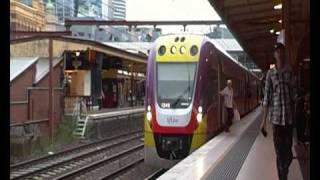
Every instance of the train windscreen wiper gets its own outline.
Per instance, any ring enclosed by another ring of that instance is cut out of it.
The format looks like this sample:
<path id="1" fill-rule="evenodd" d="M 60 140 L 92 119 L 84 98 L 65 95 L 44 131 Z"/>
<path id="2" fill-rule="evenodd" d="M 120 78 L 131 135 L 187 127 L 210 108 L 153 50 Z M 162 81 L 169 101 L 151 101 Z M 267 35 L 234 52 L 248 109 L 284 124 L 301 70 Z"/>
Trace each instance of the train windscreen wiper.
<path id="1" fill-rule="evenodd" d="M 184 94 L 188 91 L 191 91 L 189 90 L 191 89 L 189 85 L 178 97 L 176 101 L 172 104 L 172 107 L 175 107 L 179 101 L 180 101 Z"/>

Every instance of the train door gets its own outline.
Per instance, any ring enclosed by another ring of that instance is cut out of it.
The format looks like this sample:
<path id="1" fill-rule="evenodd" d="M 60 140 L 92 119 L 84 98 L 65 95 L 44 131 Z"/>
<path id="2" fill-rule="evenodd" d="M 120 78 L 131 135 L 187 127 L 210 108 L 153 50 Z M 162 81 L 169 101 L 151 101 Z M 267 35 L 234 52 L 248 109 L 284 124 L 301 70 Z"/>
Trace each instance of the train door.
<path id="1" fill-rule="evenodd" d="M 250 84 L 249 80 L 249 76 L 247 71 L 245 77 L 245 95 L 244 102 L 245 100 L 244 105 L 245 112 L 246 114 L 249 110 L 249 101 L 250 103 L 249 93 L 250 89 L 249 91 L 249 82 Z"/>
<path id="2" fill-rule="evenodd" d="M 211 68 L 210 67 L 207 74 L 208 78 L 208 83 L 204 86 L 206 87 L 204 93 L 204 109 L 207 113 L 207 131 L 209 135 L 209 139 L 215 134 L 220 126 L 220 123 L 218 118 L 217 120 L 218 108 L 219 104 L 218 99 L 218 71 L 215 69 Z"/>
<path id="3" fill-rule="evenodd" d="M 206 128 L 207 138 L 208 140 L 212 138 L 220 127 L 220 122 L 218 118 L 217 119 L 217 114 L 219 114 L 218 85 L 219 80 L 218 73 L 218 63 L 219 59 L 216 53 L 216 51 L 210 51 L 210 54 L 207 59 L 206 57 L 205 64 L 202 69 L 202 78 L 204 83 L 202 83 L 201 91 L 201 103 L 204 111 L 206 115 Z"/>
<path id="4" fill-rule="evenodd" d="M 224 101 L 223 97 L 219 96 L 218 97 L 218 104 L 219 102 L 218 110 L 219 110 L 217 114 L 219 122 L 220 128 L 222 128 L 225 121 L 226 115 L 226 114 L 224 106 Z M 227 79 L 225 74 L 223 72 L 223 62 L 221 61 L 219 61 L 218 72 L 218 80 L 219 78 L 218 85 L 218 92 L 220 92 L 226 85 L 226 83 L 225 83 Z"/>

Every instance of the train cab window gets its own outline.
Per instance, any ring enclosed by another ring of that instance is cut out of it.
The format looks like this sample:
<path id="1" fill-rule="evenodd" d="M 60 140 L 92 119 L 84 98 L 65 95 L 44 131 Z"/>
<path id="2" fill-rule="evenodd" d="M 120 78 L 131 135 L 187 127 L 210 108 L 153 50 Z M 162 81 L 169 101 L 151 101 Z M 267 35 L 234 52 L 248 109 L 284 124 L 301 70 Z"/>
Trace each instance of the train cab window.
<path id="1" fill-rule="evenodd" d="M 193 95 L 194 87 L 194 83 L 196 71 L 196 63 L 157 63 L 157 97 L 158 105 L 162 108 L 187 108 L 191 104 Z"/>

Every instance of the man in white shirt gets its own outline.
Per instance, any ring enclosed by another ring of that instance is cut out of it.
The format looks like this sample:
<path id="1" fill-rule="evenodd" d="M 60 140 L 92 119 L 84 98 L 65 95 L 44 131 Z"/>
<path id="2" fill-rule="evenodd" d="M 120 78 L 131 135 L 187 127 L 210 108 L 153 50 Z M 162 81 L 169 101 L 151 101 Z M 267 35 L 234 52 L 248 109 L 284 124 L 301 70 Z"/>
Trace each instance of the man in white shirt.
<path id="1" fill-rule="evenodd" d="M 233 103 L 234 105 L 233 98 L 233 93 L 232 82 L 231 80 L 227 80 L 227 85 L 223 90 L 219 92 L 220 95 L 224 97 L 224 105 L 227 111 L 228 115 L 227 120 L 225 124 L 225 131 L 228 132 L 229 132 L 229 129 L 232 124 L 233 112 Z"/>

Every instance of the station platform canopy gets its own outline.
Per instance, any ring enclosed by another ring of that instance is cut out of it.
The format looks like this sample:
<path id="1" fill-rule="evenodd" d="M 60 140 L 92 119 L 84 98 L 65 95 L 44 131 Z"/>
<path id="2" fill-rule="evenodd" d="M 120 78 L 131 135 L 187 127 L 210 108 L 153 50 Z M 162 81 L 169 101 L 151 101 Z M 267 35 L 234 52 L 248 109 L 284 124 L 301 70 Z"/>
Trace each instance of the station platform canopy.
<path id="1" fill-rule="evenodd" d="M 147 55 L 143 53 L 136 52 L 132 52 L 95 41 L 67 36 L 52 36 L 48 37 L 42 36 L 34 36 L 30 37 L 12 40 L 10 42 L 10 55 L 13 57 L 49 57 L 48 45 L 49 47 L 49 39 L 53 39 L 53 52 L 52 57 L 61 57 L 64 51 L 84 51 L 89 49 L 92 50 L 107 54 L 108 56 L 117 57 L 129 63 L 146 64 L 147 62 Z"/>
<path id="2" fill-rule="evenodd" d="M 310 18 L 309 14 L 310 4 L 310 0 L 209 0 L 210 4 L 211 4 L 243 48 L 258 66 L 261 69 L 266 70 L 272 61 L 273 57 L 272 53 L 274 44 L 277 42 L 277 37 L 282 29 L 288 29 L 288 31 L 291 36 L 290 40 L 291 64 L 297 64 L 298 59 L 309 55 L 309 22 Z"/>

